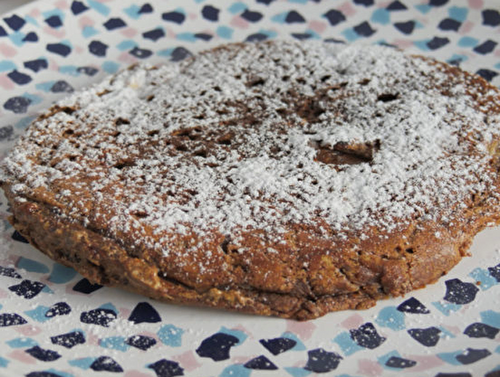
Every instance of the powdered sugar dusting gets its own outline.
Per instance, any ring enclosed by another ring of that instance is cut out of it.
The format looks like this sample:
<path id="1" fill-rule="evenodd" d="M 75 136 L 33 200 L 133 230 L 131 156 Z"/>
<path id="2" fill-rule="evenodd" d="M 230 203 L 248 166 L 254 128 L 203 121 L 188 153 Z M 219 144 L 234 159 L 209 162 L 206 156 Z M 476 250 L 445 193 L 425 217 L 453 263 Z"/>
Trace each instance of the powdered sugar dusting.
<path id="1" fill-rule="evenodd" d="M 181 63 L 158 67 L 136 66 L 59 102 L 58 112 L 34 123 L 6 160 L 2 179 L 16 183 L 15 192 L 32 198 L 39 188 L 48 188 L 54 195 L 52 199 L 66 209 L 63 215 L 86 224 L 99 224 L 112 238 L 126 232 L 140 234 L 135 243 L 159 247 L 167 254 L 167 236 L 173 232 L 195 232 L 203 235 L 215 231 L 225 234 L 260 228 L 279 238 L 289 224 L 322 222 L 338 232 L 372 225 L 387 230 L 416 216 L 452 216 L 454 204 L 475 193 L 484 192 L 493 182 L 495 173 L 487 167 L 491 157 L 488 145 L 499 133 L 500 121 L 497 113 L 488 115 L 487 103 L 480 105 L 473 99 L 479 95 L 498 97 L 497 92 L 482 93 L 470 77 L 460 74 L 453 78 L 442 70 L 442 66 L 383 47 L 344 47 L 324 43 L 281 41 L 270 43 L 234 45 L 205 53 Z"/>

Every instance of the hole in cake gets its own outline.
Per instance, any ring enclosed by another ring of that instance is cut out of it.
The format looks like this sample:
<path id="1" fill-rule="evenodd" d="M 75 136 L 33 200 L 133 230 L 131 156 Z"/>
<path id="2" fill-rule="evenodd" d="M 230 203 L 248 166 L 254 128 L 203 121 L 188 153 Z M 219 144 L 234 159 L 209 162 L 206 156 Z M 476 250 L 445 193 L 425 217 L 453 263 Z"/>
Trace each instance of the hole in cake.
<path id="1" fill-rule="evenodd" d="M 114 132 L 110 134 L 112 135 L 110 136 L 115 137 L 119 137 L 117 136 L 121 135 L 121 132 L 117 131 Z"/>
<path id="2" fill-rule="evenodd" d="M 283 108 L 279 108 L 275 110 L 277 114 L 278 113 L 281 116 L 283 116 L 287 114 L 288 113 L 287 109 Z"/>
<path id="3" fill-rule="evenodd" d="M 342 82 L 333 85 L 329 87 L 328 86 L 328 90 L 330 90 L 335 91 L 343 88 L 347 86 L 348 84 L 348 82 Z"/>
<path id="4" fill-rule="evenodd" d="M 114 165 L 114 168 L 121 170 L 125 168 L 126 167 L 131 167 L 135 166 L 135 162 L 131 160 L 123 160 Z"/>
<path id="5" fill-rule="evenodd" d="M 386 94 L 380 94 L 377 98 L 378 101 L 387 102 L 389 102 L 395 100 L 399 97 L 399 95 L 398 93 L 394 94 L 388 93 L 384 93 Z"/>
<path id="6" fill-rule="evenodd" d="M 217 108 L 216 113 L 220 115 L 225 115 L 229 113 L 229 111 L 230 110 L 226 109 L 222 108 L 224 109 L 218 109 Z"/>
<path id="7" fill-rule="evenodd" d="M 142 211 L 138 210 L 140 211 L 135 211 L 131 213 L 133 216 L 140 219 L 148 217 L 150 215 L 147 212 L 143 211 Z"/>
<path id="8" fill-rule="evenodd" d="M 296 81 L 297 83 L 302 85 L 306 84 L 306 80 L 304 78 L 300 77 L 301 78 L 297 78 Z"/>
<path id="9" fill-rule="evenodd" d="M 75 109 L 68 107 L 65 107 L 61 108 L 61 111 L 69 115 L 72 115 L 74 113 Z"/>
<path id="10" fill-rule="evenodd" d="M 146 101 L 149 102 L 151 102 L 155 97 L 155 95 L 148 95 L 150 96 L 146 97 Z"/>
<path id="11" fill-rule="evenodd" d="M 343 267 L 342 267 L 337 270 L 345 277 L 349 280 L 348 273 L 347 269 Z M 360 255 L 360 253 L 361 252 L 357 251 L 357 255 Z"/>
<path id="12" fill-rule="evenodd" d="M 115 125 L 117 126 L 122 125 L 126 125 L 130 124 L 130 121 L 128 119 L 122 118 L 120 117 L 115 120 Z"/>
<path id="13" fill-rule="evenodd" d="M 221 250 L 226 254 L 230 254 L 228 247 L 231 240 L 229 236 L 225 236 L 224 240 L 223 241 L 220 245 Z"/>
<path id="14" fill-rule="evenodd" d="M 69 136 L 74 134 L 74 130 L 72 129 L 68 129 L 63 132 L 63 136 Z"/>
<path id="15" fill-rule="evenodd" d="M 186 284 L 182 281 L 177 279 L 173 273 L 169 272 L 159 271 L 157 275 L 158 277 L 172 285 L 183 287 L 185 289 L 191 290 L 194 288 L 191 286 Z"/>
<path id="16" fill-rule="evenodd" d="M 186 189 L 184 192 L 190 196 L 194 196 L 198 195 L 198 191 L 194 189 Z"/>
<path id="17" fill-rule="evenodd" d="M 231 145 L 232 141 L 232 140 L 234 137 L 235 136 L 233 132 L 228 132 L 224 134 L 218 139 L 217 138 L 217 143 L 223 145 Z"/>
<path id="18" fill-rule="evenodd" d="M 318 150 L 315 159 L 315 161 L 333 165 L 354 165 L 364 163 L 370 163 L 373 159 L 374 153 L 380 149 L 380 143 L 377 139 L 375 142 L 357 143 L 351 143 L 341 142 L 337 143 L 333 146 L 327 145 L 323 145 L 321 140 L 317 141 L 311 141 L 309 145 Z"/>
<path id="19" fill-rule="evenodd" d="M 320 81 L 324 83 L 325 82 L 331 78 L 331 75 L 324 75 L 324 76 L 320 78 Z"/>
<path id="20" fill-rule="evenodd" d="M 408 248 L 404 250 L 406 251 L 404 252 L 411 254 L 412 254 L 416 251 L 412 248 Z"/>
<path id="21" fill-rule="evenodd" d="M 69 161 L 73 162 L 76 161 L 77 157 L 76 155 L 72 155 L 68 157 Z"/>
<path id="22" fill-rule="evenodd" d="M 371 80 L 366 78 L 367 79 L 364 79 L 358 82 L 358 84 L 362 85 L 363 86 L 367 85 L 369 84 Z"/>
<path id="23" fill-rule="evenodd" d="M 184 152 L 188 151 L 188 149 L 186 145 L 184 144 L 177 144 L 176 146 L 175 144 L 175 149 L 178 151 Z"/>
<path id="24" fill-rule="evenodd" d="M 149 136 L 154 136 L 159 134 L 161 132 L 158 130 L 150 130 L 152 131 L 148 131 L 147 134 Z"/>
<path id="25" fill-rule="evenodd" d="M 221 86 L 215 86 L 214 85 L 213 90 L 217 92 L 221 92 L 223 90 L 219 87 Z"/>
<path id="26" fill-rule="evenodd" d="M 303 134 L 306 135 L 313 135 L 317 134 L 317 132 L 309 129 L 305 129 L 304 131 L 303 129 Z"/>
<path id="27" fill-rule="evenodd" d="M 251 77 L 247 83 L 246 84 L 247 87 L 252 87 L 261 86 L 265 84 L 265 80 L 263 78 L 256 76 L 255 77 Z"/>
<path id="28" fill-rule="evenodd" d="M 282 77 L 282 81 L 287 82 L 290 78 L 290 76 L 289 75 L 285 75 L 283 76 Z"/>
<path id="29" fill-rule="evenodd" d="M 196 156 L 206 158 L 208 155 L 208 153 L 206 149 L 200 149 L 198 150 L 197 150 L 193 153 L 195 157 Z"/>

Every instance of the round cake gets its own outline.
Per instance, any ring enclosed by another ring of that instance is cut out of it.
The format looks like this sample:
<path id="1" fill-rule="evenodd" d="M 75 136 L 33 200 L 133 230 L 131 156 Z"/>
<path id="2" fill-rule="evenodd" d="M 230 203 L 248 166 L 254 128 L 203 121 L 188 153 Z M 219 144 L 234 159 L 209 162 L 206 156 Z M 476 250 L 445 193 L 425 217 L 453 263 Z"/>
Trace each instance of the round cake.
<path id="1" fill-rule="evenodd" d="M 345 46 L 323 42 L 299 42 L 280 40 L 251 44 L 229 44 L 207 51 L 184 61 L 157 66 L 137 65 L 62 100 L 33 122 L 4 161 L 0 178 L 12 209 L 11 224 L 37 248 L 60 263 L 72 267 L 94 283 L 116 286 L 167 302 L 205 306 L 303 320 L 319 317 L 330 311 L 368 308 L 381 298 L 401 295 L 435 281 L 466 255 L 473 236 L 486 226 L 499 222 L 499 178 L 500 92 L 481 78 L 432 59 L 409 55 L 385 46 Z"/>

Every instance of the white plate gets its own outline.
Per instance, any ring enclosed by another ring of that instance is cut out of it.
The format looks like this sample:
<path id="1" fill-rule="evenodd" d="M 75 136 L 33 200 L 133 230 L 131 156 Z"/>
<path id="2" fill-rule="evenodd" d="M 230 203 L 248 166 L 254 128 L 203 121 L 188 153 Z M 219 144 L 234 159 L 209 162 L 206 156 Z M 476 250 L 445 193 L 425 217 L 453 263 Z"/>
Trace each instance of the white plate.
<path id="1" fill-rule="evenodd" d="M 30 246 L 12 238 L 13 230 L 7 222 L 8 212 L 3 198 L 1 212 L 4 228 L 0 250 L 0 364 L 0 375 L 57 376 L 112 375 L 122 371 L 126 377 L 165 376 L 303 376 L 324 373 L 337 376 L 376 376 L 383 375 L 434 376 L 440 373 L 498 376 L 500 372 L 500 284 L 499 229 L 489 229 L 478 236 L 471 250 L 473 257 L 466 259 L 437 283 L 402 298 L 385 301 L 366 311 L 333 313 L 314 321 L 299 322 L 167 305 L 116 289 L 101 288 L 94 291 L 73 271 L 53 262 Z M 366 0 L 310 2 L 303 0 L 275 1 L 252 1 L 154 0 L 141 2 L 110 0 L 52 0 L 35 2 L 3 17 L 0 32 L 0 149 L 3 156 L 37 112 L 64 95 L 138 60 L 158 62 L 181 57 L 224 42 L 268 38 L 291 34 L 298 38 L 331 38 L 356 43 L 389 43 L 404 49 L 460 64 L 467 70 L 480 73 L 498 85 L 500 19 L 497 0 L 431 0 L 430 5 L 409 1 L 374 1 Z M 81 319 L 97 308 L 109 315 L 96 318 L 97 324 L 84 323 Z M 456 304 L 445 299 L 447 289 L 458 289 L 457 294 L 468 304 Z"/>

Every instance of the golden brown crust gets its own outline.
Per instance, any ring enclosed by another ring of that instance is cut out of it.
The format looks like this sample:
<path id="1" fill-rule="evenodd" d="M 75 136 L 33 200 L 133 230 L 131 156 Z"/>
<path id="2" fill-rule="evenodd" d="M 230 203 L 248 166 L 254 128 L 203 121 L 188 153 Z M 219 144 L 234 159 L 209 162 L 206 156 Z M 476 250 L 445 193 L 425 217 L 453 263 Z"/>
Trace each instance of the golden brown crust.
<path id="1" fill-rule="evenodd" d="M 458 110 L 450 108 L 442 123 L 461 123 L 449 137 L 457 137 L 460 153 L 471 158 L 470 166 L 462 167 L 469 176 L 461 177 L 460 159 L 454 160 L 446 177 L 468 186 L 462 193 L 462 187 L 445 182 L 443 190 L 455 189 L 442 197 L 430 197 L 425 204 L 408 205 L 414 198 L 408 194 L 400 201 L 397 190 L 385 201 L 405 208 L 400 217 L 384 214 L 391 207 L 369 208 L 367 220 L 340 230 L 334 216 L 312 214 L 308 221 L 289 221 L 269 230 L 239 223 L 227 231 L 215 227 L 198 232 L 195 224 L 188 224 L 187 229 L 161 228 L 152 214 L 140 209 L 120 208 L 137 205 L 130 199 L 156 188 L 147 182 L 161 176 L 157 197 L 166 202 L 165 207 L 194 202 L 199 192 L 183 186 L 176 194 L 160 188 L 175 186 L 167 177 L 175 168 L 169 165 L 147 179 L 149 171 L 130 173 L 145 158 L 160 152 L 189 166 L 206 164 L 206 170 L 219 168 L 208 158 L 230 159 L 231 148 L 241 152 L 238 163 L 256 150 L 243 148 L 249 128 L 255 128 L 260 114 L 243 101 L 226 101 L 218 116 L 224 119 L 217 127 L 182 127 L 171 130 L 147 130 L 138 136 L 122 124 L 130 121 L 113 114 L 110 125 L 96 131 L 88 116 L 72 117 L 78 106 L 57 105 L 35 123 L 17 149 L 2 183 L 13 212 L 11 222 L 33 245 L 53 259 L 74 268 L 93 282 L 122 288 L 166 302 L 203 306 L 303 320 L 319 317 L 331 311 L 368 308 L 380 299 L 401 295 L 435 281 L 453 267 L 465 255 L 474 235 L 490 223 L 498 222 L 499 163 L 498 134 L 486 139 L 487 125 L 498 127 L 489 117 L 500 114 L 498 91 L 483 80 L 452 67 L 420 57 L 414 58 L 427 64 L 413 84 L 420 85 L 428 68 L 439 84 L 429 89 L 440 91 L 440 97 L 454 97 L 454 86 L 464 85 L 468 116 L 467 121 L 482 117 L 481 129 L 464 123 Z M 325 172 L 342 174 L 352 166 L 360 165 L 375 169 L 374 158 L 388 149 L 385 140 L 326 143 L 314 134 L 325 130 L 313 128 L 323 121 L 324 103 L 332 106 L 330 118 L 350 124 L 347 104 L 357 91 L 374 97 L 373 112 L 367 115 L 376 119 L 382 110 L 387 112 L 387 121 L 398 108 L 379 104 L 396 100 L 400 94 L 366 92 L 366 81 L 353 82 L 354 89 L 336 77 L 336 83 L 326 83 L 311 95 L 289 91 L 281 97 L 289 107 L 279 107 L 274 114 L 279 121 L 273 131 L 280 136 L 295 127 L 311 138 L 304 149 L 313 162 L 309 174 L 317 173 L 316 164 Z M 235 194 L 273 209 L 281 203 L 245 188 Z M 39 168 L 47 182 L 42 184 L 26 175 L 21 165 L 27 161 Z M 274 139 L 268 151 L 270 161 L 289 158 Z M 82 166 L 69 178 L 60 172 L 76 161 Z M 120 144 L 118 135 L 128 132 L 136 138 L 132 145 Z M 262 85 L 260 77 L 248 76 L 247 86 Z M 219 49 L 237 55 L 244 44 Z M 267 106 L 257 89 L 251 89 L 252 98 Z M 439 193 L 416 185 L 416 194 Z M 108 174 L 121 174 L 119 179 L 102 183 Z M 62 113 L 69 114 L 66 120 L 50 123 Z M 235 119 L 224 118 L 225 112 L 235 110 Z M 301 194 L 293 191 L 299 205 L 303 205 Z M 444 150 L 442 158 L 453 156 L 454 151 Z M 306 189 L 319 186 L 316 177 Z M 303 168 L 291 159 L 296 172 Z M 24 153 L 23 146 L 32 146 L 32 151 Z M 440 182 L 424 180 L 424 186 Z M 400 177 L 402 190 L 408 184 Z M 235 122 L 244 124 L 242 128 L 233 127 Z M 482 170 L 475 176 L 476 165 Z M 108 94 L 106 88 L 99 96 Z M 374 193 L 368 199 L 377 199 Z"/>
<path id="2" fill-rule="evenodd" d="M 225 261 L 233 272 L 230 284 L 192 287 L 181 281 L 163 275 L 161 268 L 139 255 L 133 256 L 112 239 L 90 230 L 77 223 L 66 220 L 55 214 L 52 206 L 31 200 L 23 202 L 15 201 L 10 185 L 4 185 L 9 201 L 13 203 L 11 223 L 38 249 L 53 259 L 69 267 L 73 267 L 92 282 L 121 288 L 159 300 L 173 303 L 212 307 L 263 315 L 269 315 L 302 320 L 317 318 L 329 312 L 350 309 L 365 309 L 375 305 L 377 300 L 401 295 L 435 281 L 453 267 L 465 255 L 473 236 L 490 222 L 499 220 L 492 217 L 476 217 L 476 213 L 481 213 L 481 206 L 465 214 L 463 223 L 451 229 L 428 222 L 418 229 L 414 226 L 389 235 L 382 241 L 375 236 L 364 241 L 354 238 L 339 243 L 314 236 L 314 229 L 297 228 L 288 235 L 288 243 L 278 254 L 278 261 L 262 251 L 269 246 L 255 245 L 250 234 L 243 243 L 256 248 L 243 259 L 231 253 L 231 245 L 226 245 Z M 298 263 L 289 263 L 292 258 L 298 258 L 305 268 L 291 271 Z M 434 236 L 437 230 L 441 233 L 439 239 Z"/>

